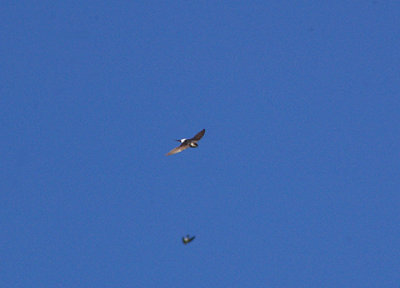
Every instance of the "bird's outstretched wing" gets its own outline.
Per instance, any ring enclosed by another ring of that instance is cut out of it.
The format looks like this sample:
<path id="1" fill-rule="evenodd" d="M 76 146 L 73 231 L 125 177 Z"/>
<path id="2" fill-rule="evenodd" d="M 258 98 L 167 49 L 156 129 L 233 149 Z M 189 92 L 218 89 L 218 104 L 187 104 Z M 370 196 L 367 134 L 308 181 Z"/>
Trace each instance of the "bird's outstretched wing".
<path id="1" fill-rule="evenodd" d="M 165 155 L 167 156 L 179 153 L 188 148 L 190 146 L 186 144 L 181 144 L 181 145 L 173 149 Z"/>
<path id="2" fill-rule="evenodd" d="M 203 137 L 205 133 L 205 129 L 202 130 L 193 137 L 192 139 L 197 141 L 201 139 Z"/>

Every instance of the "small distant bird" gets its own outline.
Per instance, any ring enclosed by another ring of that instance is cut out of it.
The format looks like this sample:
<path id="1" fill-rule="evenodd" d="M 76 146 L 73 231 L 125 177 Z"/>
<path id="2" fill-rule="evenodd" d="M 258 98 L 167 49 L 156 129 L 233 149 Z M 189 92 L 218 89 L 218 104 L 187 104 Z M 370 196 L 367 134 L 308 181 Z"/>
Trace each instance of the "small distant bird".
<path id="1" fill-rule="evenodd" d="M 194 148 L 198 147 L 198 146 L 197 142 L 203 137 L 205 133 L 205 129 L 203 129 L 203 130 L 196 134 L 193 138 L 187 139 L 184 138 L 179 140 L 175 140 L 181 143 L 181 145 L 173 149 L 165 155 L 167 156 L 175 154 L 181 152 L 186 149 L 190 147 L 190 148 Z"/>
<path id="2" fill-rule="evenodd" d="M 186 237 L 182 237 L 182 241 L 184 245 L 185 243 L 185 245 L 189 243 L 195 239 L 195 236 L 191 237 L 190 237 L 189 233 Z"/>

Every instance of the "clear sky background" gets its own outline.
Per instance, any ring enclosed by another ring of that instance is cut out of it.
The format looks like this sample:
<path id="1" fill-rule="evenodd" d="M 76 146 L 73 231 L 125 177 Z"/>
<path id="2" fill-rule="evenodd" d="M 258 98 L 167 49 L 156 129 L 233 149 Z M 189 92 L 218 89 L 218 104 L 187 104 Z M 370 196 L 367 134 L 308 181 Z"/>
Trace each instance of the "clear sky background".
<path id="1" fill-rule="evenodd" d="M 3 1 L 0 9 L 0 287 L 316 287 L 400 287 L 400 1 L 345 1 Z M 167 157 L 166 153 L 178 144 L 174 139 L 191 137 L 203 128 L 207 131 L 198 148 Z M 180 238 L 185 234 L 197 235 L 196 240 L 184 247 Z"/>

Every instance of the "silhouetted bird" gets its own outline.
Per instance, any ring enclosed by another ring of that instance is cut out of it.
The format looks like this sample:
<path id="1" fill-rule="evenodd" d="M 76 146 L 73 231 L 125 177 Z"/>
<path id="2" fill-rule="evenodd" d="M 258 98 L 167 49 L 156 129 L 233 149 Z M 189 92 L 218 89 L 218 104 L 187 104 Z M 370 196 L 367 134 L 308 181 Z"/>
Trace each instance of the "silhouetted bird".
<path id="1" fill-rule="evenodd" d="M 189 233 L 186 237 L 182 237 L 182 241 L 184 245 L 185 243 L 185 245 L 189 243 L 195 239 L 195 236 L 191 237 L 190 237 Z"/>
<path id="2" fill-rule="evenodd" d="M 197 142 L 203 137 L 205 133 L 205 129 L 203 129 L 203 130 L 196 134 L 193 138 L 187 139 L 184 138 L 179 140 L 175 140 L 181 143 L 181 145 L 173 149 L 165 155 L 167 156 L 175 154 L 181 152 L 186 149 L 190 147 L 190 148 L 194 148 L 198 147 L 198 146 Z"/>

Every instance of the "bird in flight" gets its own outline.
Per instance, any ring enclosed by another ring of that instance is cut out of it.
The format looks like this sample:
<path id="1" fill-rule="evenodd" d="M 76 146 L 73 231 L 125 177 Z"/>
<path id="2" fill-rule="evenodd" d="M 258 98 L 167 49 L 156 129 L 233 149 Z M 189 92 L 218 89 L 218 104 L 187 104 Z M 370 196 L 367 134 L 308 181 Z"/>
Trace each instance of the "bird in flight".
<path id="1" fill-rule="evenodd" d="M 182 138 L 184 139 L 176 140 L 177 141 L 181 143 L 181 145 L 173 149 L 165 155 L 167 156 L 175 154 L 181 152 L 186 149 L 190 147 L 190 148 L 194 148 L 198 147 L 198 146 L 197 142 L 203 137 L 205 133 L 205 129 L 203 129 L 192 138 L 188 139 Z"/>
<path id="2" fill-rule="evenodd" d="M 185 245 L 189 243 L 195 239 L 195 236 L 191 237 L 188 235 L 186 237 L 182 237 L 182 241 L 184 245 L 185 243 Z"/>

